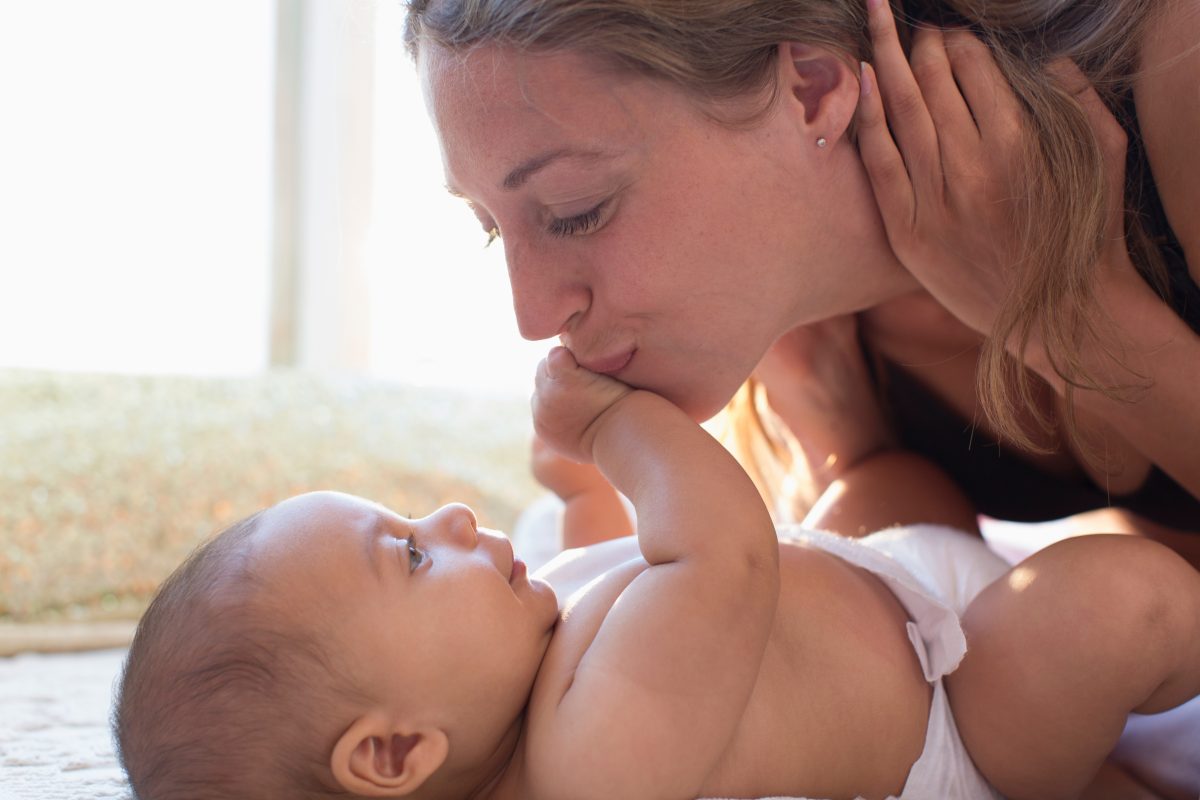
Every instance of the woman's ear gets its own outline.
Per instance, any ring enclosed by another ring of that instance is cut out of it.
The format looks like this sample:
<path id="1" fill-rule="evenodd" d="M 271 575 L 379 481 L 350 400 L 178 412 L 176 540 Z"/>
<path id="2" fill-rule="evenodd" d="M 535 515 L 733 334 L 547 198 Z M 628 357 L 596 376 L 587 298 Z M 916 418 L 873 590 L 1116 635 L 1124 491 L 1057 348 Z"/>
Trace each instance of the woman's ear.
<path id="1" fill-rule="evenodd" d="M 791 42 L 779 44 L 778 61 L 778 76 L 781 100 L 795 116 L 797 121 L 813 141 L 831 142 L 844 135 L 853 119 L 859 98 L 858 75 L 842 56 L 822 46 Z"/>
<path id="2" fill-rule="evenodd" d="M 413 793 L 445 762 L 449 749 L 448 738 L 444 732 L 436 728 L 411 730 L 378 714 L 368 714 L 356 720 L 336 742 L 330 757 L 330 767 L 336 781 L 346 792 L 369 797 L 393 797 Z"/>

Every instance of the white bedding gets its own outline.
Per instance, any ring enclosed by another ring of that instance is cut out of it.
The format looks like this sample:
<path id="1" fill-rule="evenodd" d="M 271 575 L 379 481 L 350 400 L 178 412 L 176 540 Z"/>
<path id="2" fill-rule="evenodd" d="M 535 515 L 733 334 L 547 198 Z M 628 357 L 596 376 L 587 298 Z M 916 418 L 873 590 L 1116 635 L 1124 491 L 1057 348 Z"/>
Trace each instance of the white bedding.
<path id="1" fill-rule="evenodd" d="M 64 655 L 25 655 L 0 659 L 0 800 L 131 800 L 131 796 L 119 767 L 107 728 L 112 689 L 124 654 L 123 649 Z"/>

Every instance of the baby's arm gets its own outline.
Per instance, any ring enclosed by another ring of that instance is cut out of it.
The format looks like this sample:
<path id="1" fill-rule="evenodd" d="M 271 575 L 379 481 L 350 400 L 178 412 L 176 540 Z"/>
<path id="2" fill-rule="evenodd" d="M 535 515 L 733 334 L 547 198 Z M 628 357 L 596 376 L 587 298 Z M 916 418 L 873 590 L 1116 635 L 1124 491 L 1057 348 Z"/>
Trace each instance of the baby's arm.
<path id="1" fill-rule="evenodd" d="M 561 696 L 552 720 L 529 735 L 536 783 L 563 797 L 696 797 L 704 780 L 727 748 L 755 685 L 778 599 L 778 546 L 772 522 L 753 484 L 728 452 L 685 414 L 665 400 L 579 368 L 567 350 L 554 349 L 539 369 L 533 410 L 537 432 L 568 457 L 596 463 L 608 479 L 632 501 L 637 511 L 639 545 L 650 567 L 635 578 L 616 601 L 591 639 L 580 644 L 577 667 L 562 678 Z"/>
<path id="2" fill-rule="evenodd" d="M 575 462 L 559 454 L 539 437 L 535 437 L 532 444 L 531 469 L 538 482 L 556 494 L 564 504 L 562 516 L 562 545 L 564 549 L 580 547 L 631 534 L 633 530 L 632 522 L 617 492 L 593 464 Z"/>

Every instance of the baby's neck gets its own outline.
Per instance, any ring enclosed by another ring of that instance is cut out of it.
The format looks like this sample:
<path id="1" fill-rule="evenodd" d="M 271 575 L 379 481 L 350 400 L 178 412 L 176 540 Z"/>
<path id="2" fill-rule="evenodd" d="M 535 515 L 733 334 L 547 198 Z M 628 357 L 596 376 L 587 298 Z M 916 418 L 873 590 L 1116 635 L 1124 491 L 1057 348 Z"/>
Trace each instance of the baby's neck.
<path id="1" fill-rule="evenodd" d="M 525 784 L 526 723 L 527 715 L 522 713 L 502 739 L 492 756 L 476 770 L 472 770 L 470 784 L 473 789 L 460 795 L 470 800 L 519 800 L 526 795 L 521 789 Z"/>

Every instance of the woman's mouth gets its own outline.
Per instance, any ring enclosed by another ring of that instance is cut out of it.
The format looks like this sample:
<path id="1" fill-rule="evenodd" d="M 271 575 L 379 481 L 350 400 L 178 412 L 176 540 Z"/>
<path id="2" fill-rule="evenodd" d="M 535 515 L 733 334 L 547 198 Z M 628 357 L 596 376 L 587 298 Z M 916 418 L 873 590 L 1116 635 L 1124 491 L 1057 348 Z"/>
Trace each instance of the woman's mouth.
<path id="1" fill-rule="evenodd" d="M 622 370 L 630 363 L 636 352 L 635 347 L 611 355 L 579 362 L 584 368 L 597 373 L 614 376 Z"/>

